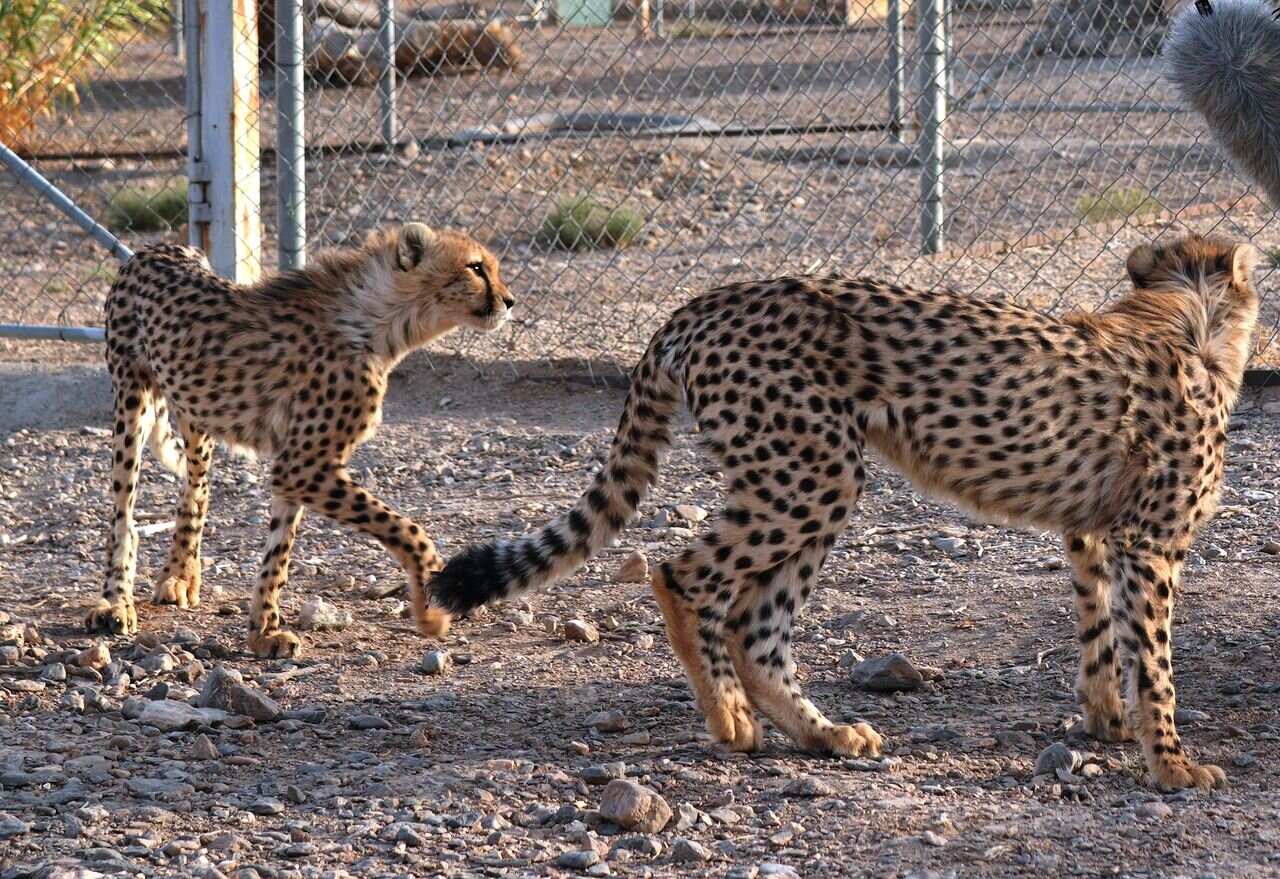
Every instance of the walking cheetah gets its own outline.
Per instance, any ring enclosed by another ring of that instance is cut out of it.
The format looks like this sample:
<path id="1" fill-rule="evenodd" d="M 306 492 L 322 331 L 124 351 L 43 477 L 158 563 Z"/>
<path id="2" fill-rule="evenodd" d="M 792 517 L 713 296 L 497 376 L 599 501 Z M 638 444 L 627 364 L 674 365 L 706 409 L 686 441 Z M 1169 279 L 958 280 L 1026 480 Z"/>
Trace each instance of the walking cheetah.
<path id="1" fill-rule="evenodd" d="M 443 564 L 427 534 L 353 481 L 345 466 L 354 449 L 377 431 L 389 372 L 407 353 L 460 326 L 490 331 L 506 321 L 515 300 L 500 279 L 497 261 L 482 245 L 461 233 L 409 223 L 397 231 L 372 235 L 363 248 L 321 252 L 308 267 L 241 288 L 214 275 L 198 249 L 168 245 L 141 250 L 119 273 L 106 302 L 107 356 L 115 393 L 113 489 L 115 512 L 108 542 L 108 566 L 102 599 L 86 620 L 88 628 L 131 634 L 137 627 L 132 591 L 136 559 L 133 511 L 143 435 L 148 435 L 162 463 L 187 478 L 176 516 L 175 534 L 152 601 L 196 607 L 201 581 L 200 547 L 209 494 L 209 472 L 215 439 L 271 457 L 271 534 L 253 598 L 248 643 L 262 657 L 296 656 L 302 642 L 282 627 L 277 594 L 287 580 L 290 552 L 304 506 L 378 539 L 406 570 L 421 629 L 439 634 L 448 628 L 448 615 L 426 608 L 422 580 Z M 172 409 L 185 444 L 179 446 L 169 430 L 168 410 Z"/>
<path id="2" fill-rule="evenodd" d="M 956 501 L 983 517 L 1059 530 L 1073 564 L 1081 659 L 1078 688 L 1089 733 L 1111 741 L 1138 736 L 1153 778 L 1161 788 L 1210 787 L 1226 778 L 1219 767 L 1192 763 L 1175 732 L 1170 630 L 1172 603 L 1189 544 L 1214 509 L 1222 473 L 1228 420 L 1250 350 L 1259 303 L 1250 276 L 1256 256 L 1251 246 L 1192 236 L 1159 247 L 1139 246 L 1127 258 L 1134 290 L 1103 312 L 1054 318 L 1009 304 L 981 301 L 949 292 L 908 290 L 872 281 L 796 277 L 722 287 L 688 303 L 655 335 L 637 368 L 607 463 L 571 512 L 524 538 L 468 547 L 429 582 L 436 603 L 455 613 L 547 583 L 579 567 L 623 528 L 657 474 L 659 453 L 671 440 L 669 425 L 682 395 L 723 472 L 729 498 L 714 527 L 674 560 L 658 566 L 651 582 L 674 649 L 686 669 L 713 738 L 749 752 L 762 745 L 756 709 L 807 751 L 850 756 L 879 753 L 883 740 L 869 725 L 835 726 L 801 694 L 790 653 L 791 625 L 864 487 L 864 446 L 869 445 L 928 493 Z"/>

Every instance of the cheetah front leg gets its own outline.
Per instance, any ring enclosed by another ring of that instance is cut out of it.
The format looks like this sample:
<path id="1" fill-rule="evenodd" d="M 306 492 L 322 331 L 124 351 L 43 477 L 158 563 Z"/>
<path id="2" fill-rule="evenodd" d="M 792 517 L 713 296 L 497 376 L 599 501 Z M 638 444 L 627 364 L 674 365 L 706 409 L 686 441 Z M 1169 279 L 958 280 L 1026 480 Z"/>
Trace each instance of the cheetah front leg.
<path id="1" fill-rule="evenodd" d="M 272 481 L 274 490 L 311 510 L 377 539 L 400 563 L 408 576 L 412 609 L 419 631 L 429 635 L 443 635 L 448 631 L 451 620 L 449 614 L 438 608 L 429 607 L 426 581 L 430 574 L 443 568 L 443 561 L 433 543 L 420 526 L 399 514 L 351 479 L 344 466 L 336 462 L 326 467 L 308 472 L 280 474 Z"/>
<path id="2" fill-rule="evenodd" d="M 297 656 L 301 651 L 301 642 L 297 635 L 281 628 L 281 616 L 279 612 L 279 591 L 287 581 L 291 552 L 303 510 L 299 504 L 278 495 L 272 495 L 270 533 L 251 607 L 248 641 L 249 649 L 262 658 L 279 658 Z"/>
<path id="3" fill-rule="evenodd" d="M 107 567 L 102 598 L 86 618 L 86 628 L 90 631 L 106 630 L 114 634 L 134 634 L 137 630 L 137 620 L 133 597 L 133 585 L 136 569 L 137 538 L 133 522 L 142 440 L 140 429 L 144 407 L 149 403 L 150 391 L 132 366 L 114 365 L 115 418 L 112 443 L 113 455 L 112 473 L 113 517 L 107 543 Z"/>
<path id="4" fill-rule="evenodd" d="M 200 554 L 202 535 L 206 519 L 210 490 L 209 476 L 214 446 L 212 437 L 195 429 L 182 419 L 180 424 L 184 439 L 187 477 L 185 487 L 177 509 L 174 535 L 165 564 L 157 581 L 152 601 L 156 604 L 173 604 L 184 609 L 198 607 L 202 572 Z"/>
<path id="5" fill-rule="evenodd" d="M 1105 544 L 1100 537 L 1088 534 L 1071 534 L 1063 540 L 1073 567 L 1072 583 L 1077 614 L 1077 635 L 1081 652 L 1077 683 L 1077 696 L 1082 706 L 1086 733 L 1107 741 L 1131 740 L 1133 734 L 1127 722 L 1121 692 L 1120 662 L 1116 650 L 1110 603 L 1111 580 L 1109 575 Z"/>
<path id="6" fill-rule="evenodd" d="M 1113 578 L 1111 600 L 1126 677 L 1126 700 L 1131 725 L 1143 748 L 1145 759 L 1157 787 L 1166 791 L 1194 786 L 1209 789 L 1225 781 L 1226 775 L 1218 766 L 1194 764 L 1184 750 L 1175 726 L 1176 701 L 1171 662 L 1171 624 L 1173 600 L 1182 564 L 1172 551 L 1144 544 L 1120 549 L 1113 560 Z"/>

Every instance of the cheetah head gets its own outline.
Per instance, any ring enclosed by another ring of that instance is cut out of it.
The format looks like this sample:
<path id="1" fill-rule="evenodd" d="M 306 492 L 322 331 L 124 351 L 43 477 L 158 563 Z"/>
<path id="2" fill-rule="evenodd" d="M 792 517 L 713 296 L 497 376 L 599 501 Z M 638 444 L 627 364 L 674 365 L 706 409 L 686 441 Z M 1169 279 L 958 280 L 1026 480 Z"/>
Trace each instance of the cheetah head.
<path id="1" fill-rule="evenodd" d="M 1125 264 L 1137 294 L 1157 296 L 1164 304 L 1166 313 L 1179 319 L 1206 364 L 1233 372 L 1242 371 L 1253 342 L 1259 307 L 1259 298 L 1251 276 L 1258 259 L 1258 251 L 1249 243 L 1239 243 L 1217 237 L 1192 234 L 1160 245 L 1142 244 L 1132 250 Z"/>
<path id="2" fill-rule="evenodd" d="M 498 262 L 489 250 L 466 234 L 448 229 L 434 230 L 421 223 L 409 223 L 383 239 L 395 268 L 394 286 L 397 297 L 431 306 L 437 320 L 483 331 L 493 330 L 508 321 L 515 299 L 500 277 Z"/>

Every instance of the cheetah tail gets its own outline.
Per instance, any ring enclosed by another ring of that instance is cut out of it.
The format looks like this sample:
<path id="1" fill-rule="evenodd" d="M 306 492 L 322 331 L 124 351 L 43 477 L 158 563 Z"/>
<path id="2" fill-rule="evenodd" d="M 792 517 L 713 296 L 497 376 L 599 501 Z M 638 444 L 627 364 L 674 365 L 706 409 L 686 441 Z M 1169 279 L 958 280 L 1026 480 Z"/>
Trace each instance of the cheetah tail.
<path id="1" fill-rule="evenodd" d="M 186 473 L 186 460 L 184 447 L 173 432 L 164 398 L 153 392 L 151 396 L 152 404 L 144 408 L 140 432 L 147 435 L 150 448 L 162 466 L 179 477 L 184 477 Z"/>
<path id="2" fill-rule="evenodd" d="M 681 388 L 664 343 L 665 331 L 658 332 L 632 376 L 632 382 L 608 458 L 583 496 L 568 513 L 523 537 L 468 546 L 429 581 L 435 603 L 454 614 L 547 585 L 579 568 L 617 535 L 634 514 L 643 496 L 657 478 L 660 454 L 671 442 L 670 424 L 681 399 Z"/>

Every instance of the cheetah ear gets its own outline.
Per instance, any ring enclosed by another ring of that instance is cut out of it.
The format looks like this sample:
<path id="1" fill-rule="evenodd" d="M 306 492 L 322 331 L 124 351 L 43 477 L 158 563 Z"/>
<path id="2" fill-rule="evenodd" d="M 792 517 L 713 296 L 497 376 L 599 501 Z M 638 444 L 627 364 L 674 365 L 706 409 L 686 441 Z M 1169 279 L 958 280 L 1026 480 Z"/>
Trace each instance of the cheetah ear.
<path id="1" fill-rule="evenodd" d="M 1127 272 L 1135 287 L 1142 287 L 1156 266 L 1156 250 L 1149 244 L 1141 244 L 1133 249 L 1127 258 L 1126 265 Z"/>
<path id="2" fill-rule="evenodd" d="M 408 271 L 421 263 L 428 248 L 434 244 L 437 234 L 430 228 L 424 224 L 415 222 L 404 225 L 397 234 L 396 247 L 397 266 L 403 271 Z"/>
<path id="3" fill-rule="evenodd" d="M 1237 285 L 1245 285 L 1250 283 L 1253 271 L 1259 260 L 1258 250 L 1252 245 L 1247 243 L 1239 243 L 1232 247 L 1229 258 L 1231 281 Z"/>

